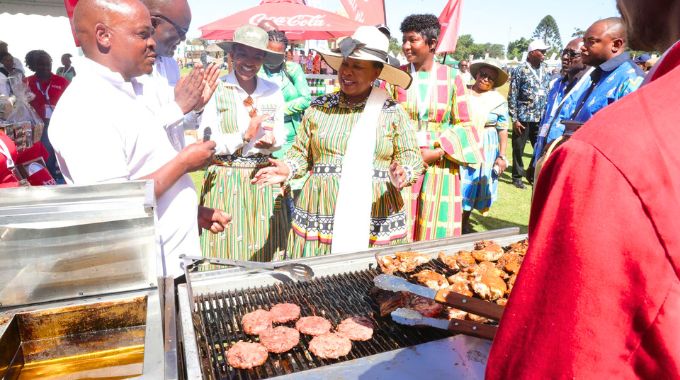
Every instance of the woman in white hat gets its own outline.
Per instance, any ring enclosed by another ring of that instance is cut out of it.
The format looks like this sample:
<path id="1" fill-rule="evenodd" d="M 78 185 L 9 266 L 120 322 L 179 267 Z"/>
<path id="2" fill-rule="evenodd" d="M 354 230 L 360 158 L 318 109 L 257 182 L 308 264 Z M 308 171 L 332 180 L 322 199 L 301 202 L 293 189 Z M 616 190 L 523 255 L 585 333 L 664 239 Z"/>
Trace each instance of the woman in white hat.
<path id="1" fill-rule="evenodd" d="M 510 125 L 507 100 L 499 93 L 495 89 L 506 83 L 508 79 L 508 75 L 502 68 L 499 62 L 492 59 L 474 62 L 471 67 L 471 74 L 476 81 L 472 87 L 468 101 L 471 121 L 483 140 L 484 159 L 478 168 L 468 167 L 463 168 L 461 172 L 463 204 L 463 216 L 462 223 L 463 233 L 473 232 L 470 223 L 470 215 L 474 208 L 486 216 L 492 204 L 497 199 L 498 177 L 504 172 L 508 165 L 508 161 L 505 155 L 508 138 L 508 130 Z"/>
<path id="2" fill-rule="evenodd" d="M 202 205 L 229 210 L 233 217 L 231 227 L 219 234 L 202 234 L 201 241 L 203 254 L 208 257 L 258 261 L 269 261 L 282 259 L 290 224 L 283 194 L 279 185 L 265 186 L 261 188 L 249 182 L 258 169 L 269 165 L 268 160 L 285 140 L 285 129 L 283 124 L 285 103 L 280 88 L 274 83 L 257 76 L 264 62 L 282 62 L 282 54 L 268 49 L 268 34 L 257 26 L 246 25 L 235 30 L 233 41 L 222 44 L 232 59 L 234 70 L 219 81 L 215 94 L 205 107 L 198 136 L 211 135 L 211 139 L 216 142 L 216 154 L 212 164 L 205 172 L 201 201 Z"/>
<path id="3" fill-rule="evenodd" d="M 413 183 L 422 169 L 422 161 L 407 115 L 384 90 L 373 86 L 375 79 L 381 79 L 396 86 L 407 88 L 411 81 L 410 75 L 388 64 L 388 39 L 374 26 L 362 26 L 349 38 L 342 40 L 336 50 L 319 52 L 328 65 L 338 71 L 339 92 L 322 96 L 314 100 L 304 117 L 294 145 L 282 161 L 273 161 L 274 166 L 260 170 L 254 180 L 262 184 L 280 183 L 288 179 L 300 177 L 311 169 L 313 173 L 304 185 L 295 206 L 292 219 L 292 230 L 288 240 L 287 257 L 292 258 L 364 250 L 370 247 L 404 243 L 406 239 L 406 215 L 400 189 Z"/>

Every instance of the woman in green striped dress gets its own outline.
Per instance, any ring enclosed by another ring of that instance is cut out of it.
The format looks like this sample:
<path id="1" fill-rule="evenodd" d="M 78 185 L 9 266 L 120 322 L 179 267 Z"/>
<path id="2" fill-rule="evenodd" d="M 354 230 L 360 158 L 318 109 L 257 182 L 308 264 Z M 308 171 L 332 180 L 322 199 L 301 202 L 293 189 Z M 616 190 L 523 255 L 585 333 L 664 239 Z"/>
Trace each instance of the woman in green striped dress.
<path id="1" fill-rule="evenodd" d="M 283 111 L 285 104 L 279 87 L 274 83 L 258 77 L 257 74 L 264 62 L 283 61 L 283 55 L 267 49 L 268 35 L 264 30 L 253 26 L 246 26 L 236 29 L 233 42 L 227 43 L 226 47 L 233 61 L 234 70 L 219 81 L 215 94 L 205 108 L 199 132 L 202 136 L 209 127 L 212 140 L 216 142 L 216 153 L 213 163 L 205 172 L 200 204 L 230 211 L 233 223 L 223 232 L 218 234 L 202 234 L 201 241 L 203 256 L 256 261 L 282 260 L 290 225 L 281 185 L 265 186 L 261 188 L 249 182 L 257 170 L 269 165 L 268 160 L 285 140 L 285 129 L 283 125 Z"/>
<path id="2" fill-rule="evenodd" d="M 409 126 L 408 117 L 400 106 L 381 89 L 371 87 L 377 78 L 407 88 L 411 81 L 409 74 L 387 64 L 388 39 L 376 28 L 367 26 L 358 28 L 352 38 L 341 41 L 339 52 L 320 52 L 327 64 L 337 71 L 341 90 L 318 98 L 312 102 L 303 119 L 294 144 L 283 160 L 273 160 L 273 166 L 259 171 L 254 180 L 261 184 L 279 183 L 302 176 L 311 169 L 312 174 L 305 183 L 293 211 L 292 228 L 288 241 L 287 259 L 351 251 L 406 242 L 406 215 L 400 189 L 413 183 L 422 169 L 422 161 L 414 133 Z M 348 224 L 355 224 L 358 234 L 348 233 Z M 369 178 L 358 176 L 359 171 Z M 364 196 L 369 200 L 362 204 Z"/>

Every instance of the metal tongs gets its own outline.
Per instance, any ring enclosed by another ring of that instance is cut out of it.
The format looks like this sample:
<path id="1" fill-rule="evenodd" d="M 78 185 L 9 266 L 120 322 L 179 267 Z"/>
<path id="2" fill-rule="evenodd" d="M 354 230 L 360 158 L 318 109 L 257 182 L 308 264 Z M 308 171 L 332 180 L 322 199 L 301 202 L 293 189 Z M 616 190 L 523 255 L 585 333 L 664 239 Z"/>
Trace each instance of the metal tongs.
<path id="1" fill-rule="evenodd" d="M 502 306 L 463 295 L 447 289 L 436 290 L 409 282 L 405 279 L 390 275 L 381 274 L 374 278 L 374 285 L 381 289 L 398 292 L 403 291 L 415 294 L 463 311 L 482 316 L 493 320 L 500 321 L 504 310 Z M 476 322 L 457 319 L 446 320 L 424 317 L 419 312 L 408 309 L 400 308 L 391 313 L 393 320 L 399 324 L 410 325 L 429 326 L 486 339 L 492 340 L 496 333 L 497 327 Z"/>
<path id="2" fill-rule="evenodd" d="M 314 271 L 310 266 L 298 263 L 276 262 L 257 262 L 234 260 L 213 258 L 189 256 L 182 256 L 181 259 L 186 260 L 193 261 L 192 265 L 195 266 L 202 264 L 206 264 L 230 266 L 234 266 L 261 272 L 283 272 L 293 279 L 299 281 L 306 281 L 312 279 L 314 276 Z"/>

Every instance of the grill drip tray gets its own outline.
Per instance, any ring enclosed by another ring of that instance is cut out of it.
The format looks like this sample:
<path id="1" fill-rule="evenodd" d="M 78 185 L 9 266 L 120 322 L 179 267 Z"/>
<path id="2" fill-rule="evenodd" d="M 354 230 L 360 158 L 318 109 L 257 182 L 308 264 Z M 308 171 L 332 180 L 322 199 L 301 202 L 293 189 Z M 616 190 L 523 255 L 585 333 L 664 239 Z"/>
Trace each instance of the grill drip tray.
<path id="1" fill-rule="evenodd" d="M 194 298 L 198 310 L 193 318 L 205 379 L 208 371 L 216 379 L 257 379 L 284 375 L 344 362 L 441 339 L 452 336 L 447 332 L 430 328 L 415 328 L 398 325 L 389 318 L 380 318 L 378 305 L 368 296 L 373 284 L 373 279 L 379 272 L 373 269 L 326 276 L 306 282 L 294 282 L 240 290 L 199 295 Z M 257 341 L 257 337 L 247 335 L 242 331 L 241 321 L 242 315 L 260 308 L 268 309 L 273 305 L 281 302 L 291 302 L 300 306 L 302 316 L 318 315 L 329 319 L 335 327 L 342 320 L 351 316 L 370 316 L 375 324 L 374 337 L 366 342 L 353 342 L 352 351 L 346 357 L 335 360 L 320 359 L 307 350 L 311 336 L 301 335 L 300 344 L 285 354 L 270 354 L 267 362 L 262 366 L 249 370 L 234 369 L 226 363 L 226 350 L 238 340 Z"/>
<path id="2" fill-rule="evenodd" d="M 100 303 L 86 306 L 75 306 L 16 314 L 0 340 L 0 379 L 116 379 L 140 376 L 143 372 L 147 307 L 147 297 L 136 297 L 120 301 Z"/>

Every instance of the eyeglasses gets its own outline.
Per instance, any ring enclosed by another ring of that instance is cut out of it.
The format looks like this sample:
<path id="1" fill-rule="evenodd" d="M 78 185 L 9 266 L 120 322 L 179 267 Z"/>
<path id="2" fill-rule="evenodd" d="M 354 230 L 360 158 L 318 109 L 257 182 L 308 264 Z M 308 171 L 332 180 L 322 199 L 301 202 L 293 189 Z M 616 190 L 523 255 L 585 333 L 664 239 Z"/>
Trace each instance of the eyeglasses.
<path id="1" fill-rule="evenodd" d="M 158 14 L 151 15 L 151 17 L 154 18 L 160 19 L 166 22 L 167 22 L 173 26 L 177 34 L 181 37 L 185 37 L 188 32 L 188 28 L 184 28 L 179 25 L 172 20 L 162 15 Z M 152 23 L 155 29 L 159 23 Z"/>
<path id="2" fill-rule="evenodd" d="M 580 51 L 578 51 L 570 49 L 566 49 L 562 51 L 562 56 L 567 55 L 571 58 L 575 58 L 580 56 L 581 55 Z"/>

